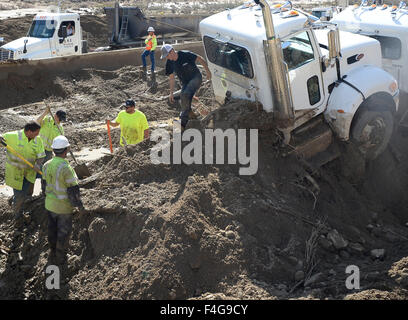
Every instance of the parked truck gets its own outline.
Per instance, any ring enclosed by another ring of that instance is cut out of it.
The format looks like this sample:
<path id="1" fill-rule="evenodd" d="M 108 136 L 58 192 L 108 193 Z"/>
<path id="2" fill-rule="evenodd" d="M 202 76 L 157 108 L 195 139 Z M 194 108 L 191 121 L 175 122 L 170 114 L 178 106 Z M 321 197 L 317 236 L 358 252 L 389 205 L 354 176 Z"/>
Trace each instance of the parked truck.
<path id="1" fill-rule="evenodd" d="M 405 97 L 408 92 L 408 29 L 408 10 L 405 2 L 400 2 L 399 6 L 393 6 L 385 4 L 381 5 L 368 1 L 362 1 L 360 5 L 350 6 L 342 12 L 337 15 L 333 20 L 341 30 L 368 36 L 379 41 L 381 46 L 382 67 L 390 73 L 397 79 L 401 91 Z"/>
<path id="2" fill-rule="evenodd" d="M 39 13 L 35 16 L 28 32 L 27 36 L 10 42 L 0 47 L 0 61 L 24 59 L 37 59 L 57 57 L 71 55 L 78 55 L 87 52 L 87 45 L 86 41 L 82 40 L 82 29 L 80 23 L 80 16 L 76 13 L 65 13 L 54 10 L 50 12 Z"/>
<path id="3" fill-rule="evenodd" d="M 393 130 L 393 114 L 398 111 L 399 91 L 396 79 L 382 68 L 380 42 L 369 37 L 341 31 L 333 23 L 316 21 L 316 18 L 300 10 L 293 10 L 291 1 L 271 5 L 265 0 L 248 1 L 237 8 L 216 14 L 203 20 L 200 25 L 204 46 L 210 69 L 213 75 L 212 83 L 216 99 L 222 104 L 229 97 L 258 101 L 266 112 L 272 112 L 277 129 L 281 132 L 285 143 L 296 148 L 305 158 L 309 158 L 327 149 L 333 143 L 333 132 L 340 140 L 353 142 L 367 159 L 374 159 L 386 148 Z"/>
<path id="4" fill-rule="evenodd" d="M 26 59 L 37 59 L 50 58 L 71 55 L 78 55 L 88 52 L 87 41 L 83 40 L 79 14 L 62 12 L 58 7 L 54 7 L 48 12 L 36 14 L 26 37 L 15 40 L 0 47 L 0 61 Z M 199 39 L 200 35 L 198 29 L 199 23 L 206 15 L 174 15 L 168 16 L 146 17 L 138 7 L 125 7 L 116 2 L 114 7 L 108 7 L 104 8 L 108 25 L 107 46 L 99 48 L 97 51 L 111 50 L 144 46 L 144 40 L 147 35 L 148 26 L 153 26 L 160 44 L 164 42 L 173 43 L 182 40 L 190 40 Z"/>

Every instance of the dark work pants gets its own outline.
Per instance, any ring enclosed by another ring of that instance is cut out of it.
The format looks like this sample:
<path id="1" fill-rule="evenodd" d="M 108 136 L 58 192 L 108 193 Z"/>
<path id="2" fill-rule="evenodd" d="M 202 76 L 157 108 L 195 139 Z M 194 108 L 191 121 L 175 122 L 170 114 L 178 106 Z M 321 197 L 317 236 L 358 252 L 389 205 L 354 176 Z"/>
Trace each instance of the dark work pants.
<path id="1" fill-rule="evenodd" d="M 187 125 L 189 118 L 189 113 L 192 109 L 191 110 L 191 105 L 193 97 L 200 86 L 202 81 L 202 77 L 201 73 L 198 73 L 197 75 L 193 77 L 190 81 L 182 86 L 181 95 L 180 97 L 181 101 L 181 107 L 182 111 L 180 115 L 181 125 L 183 128 Z"/>
<path id="2" fill-rule="evenodd" d="M 24 177 L 23 182 L 22 190 L 13 189 L 13 200 L 12 202 L 13 206 L 13 210 L 15 217 L 15 219 L 22 217 L 23 212 L 22 207 L 25 200 L 31 195 L 30 192 L 31 189 L 33 184 L 30 182 Z"/>
<path id="3" fill-rule="evenodd" d="M 61 255 L 66 255 L 68 248 L 69 241 L 72 230 L 72 214 L 58 214 L 51 212 L 47 210 L 48 218 L 48 240 L 51 251 L 53 251 Z"/>

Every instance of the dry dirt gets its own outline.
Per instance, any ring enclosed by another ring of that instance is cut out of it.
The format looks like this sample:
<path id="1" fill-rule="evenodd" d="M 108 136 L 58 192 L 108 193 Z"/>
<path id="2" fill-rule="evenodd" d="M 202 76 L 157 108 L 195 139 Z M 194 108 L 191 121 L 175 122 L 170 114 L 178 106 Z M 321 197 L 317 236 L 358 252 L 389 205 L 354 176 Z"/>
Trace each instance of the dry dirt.
<path id="1" fill-rule="evenodd" d="M 275 131 L 267 126 L 268 116 L 258 110 L 255 104 L 233 101 L 216 112 L 217 119 L 232 118 L 242 126 L 260 122 L 259 169 L 254 176 L 239 176 L 238 165 L 153 165 L 150 159 L 150 150 L 156 143 L 148 141 L 127 149 L 118 149 L 113 156 L 107 155 L 88 164 L 96 179 L 82 188 L 82 195 L 88 214 L 75 214 L 68 269 L 65 275 L 65 284 L 57 296 L 50 296 L 44 287 L 47 260 L 46 219 L 41 198 L 26 204 L 32 217 L 21 234 L 14 229 L 11 212 L 6 198 L 0 198 L 0 239 L 3 250 L 0 254 L 0 299 L 46 299 L 51 298 L 86 299 L 219 299 L 226 298 L 249 299 L 404 299 L 408 298 L 407 250 L 408 246 L 407 211 L 407 139 L 401 130 L 396 130 L 390 147 L 357 178 L 350 158 L 342 157 L 312 173 L 296 158 L 281 158 Z M 159 91 L 156 95 L 148 94 L 148 85 L 139 78 L 139 67 L 128 66 L 115 71 L 87 69 L 71 74 L 55 75 L 47 86 L 40 85 L 24 106 L 24 99 L 34 91 L 22 85 L 19 79 L 7 84 L 6 105 L 0 113 L 0 132 L 18 129 L 29 119 L 38 115 L 45 109 L 40 100 L 46 98 L 53 110 L 62 109 L 68 111 L 67 135 L 76 150 L 86 147 L 96 148 L 109 147 L 104 119 L 114 119 L 125 99 L 132 97 L 153 125 L 178 116 L 178 106 L 169 105 L 166 101 L 152 101 L 148 98 L 164 95 L 168 92 L 167 78 L 158 74 Z M 361 290 L 348 290 L 345 285 L 347 265 L 358 265 L 361 275 Z M 206 85 L 199 93 L 200 100 L 212 109 L 216 108 L 210 86 Z M 369 252 L 374 249 L 385 249 L 385 257 L 375 260 Z M 305 177 L 305 171 L 311 173 L 319 188 L 319 192 Z M 0 179 L 4 179 L 4 151 L 0 159 Z M 113 130 L 114 145 L 118 145 L 119 131 Z M 15 93 L 11 90 L 14 85 L 19 86 Z M 31 83 L 39 83 L 33 79 L 25 79 Z"/>

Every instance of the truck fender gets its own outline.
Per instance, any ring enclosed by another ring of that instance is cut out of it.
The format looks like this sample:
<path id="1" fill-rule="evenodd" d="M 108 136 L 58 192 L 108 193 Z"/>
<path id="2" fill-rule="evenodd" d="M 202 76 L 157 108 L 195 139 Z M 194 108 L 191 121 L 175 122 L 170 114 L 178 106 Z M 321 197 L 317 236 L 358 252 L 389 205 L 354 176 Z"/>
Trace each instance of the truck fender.
<path id="1" fill-rule="evenodd" d="M 367 108 L 371 110 L 387 110 L 395 113 L 398 108 L 398 103 L 399 91 L 394 78 L 388 73 L 382 69 L 374 66 L 362 66 L 353 70 L 345 77 L 343 76 L 344 81 L 337 81 L 334 86 L 328 100 L 326 111 L 324 113 L 325 118 L 337 135 L 339 139 L 347 141 L 350 137 L 350 132 L 353 120 L 358 110 L 362 108 Z"/>

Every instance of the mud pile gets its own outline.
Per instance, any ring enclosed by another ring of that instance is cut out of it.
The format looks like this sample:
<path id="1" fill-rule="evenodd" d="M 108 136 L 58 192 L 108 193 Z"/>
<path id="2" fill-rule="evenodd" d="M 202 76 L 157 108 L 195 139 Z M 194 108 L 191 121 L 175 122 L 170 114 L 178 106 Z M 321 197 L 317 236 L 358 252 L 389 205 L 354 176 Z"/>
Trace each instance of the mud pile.
<path id="1" fill-rule="evenodd" d="M 408 204 L 405 194 L 408 182 L 408 146 L 403 132 L 396 130 L 389 148 L 376 160 L 367 165 L 357 166 L 357 160 L 345 155 L 314 172 L 299 159 L 281 157 L 277 133 L 269 124 L 268 116 L 254 103 L 233 101 L 210 114 L 212 121 L 203 121 L 207 126 L 222 127 L 236 123 L 240 128 L 259 128 L 259 153 L 258 170 L 255 175 L 243 176 L 239 174 L 240 165 L 153 164 L 149 155 L 156 142 L 146 141 L 136 146 L 120 149 L 89 164 L 95 179 L 83 186 L 82 197 L 88 212 L 82 215 L 75 214 L 68 266 L 58 298 L 81 299 L 205 299 L 226 298 L 249 299 L 301 298 L 336 299 L 406 299 L 408 295 L 406 268 Z M 129 66 L 112 72 L 90 69 L 67 75 L 58 75 L 51 90 L 64 92 L 45 97 L 54 110 L 62 108 L 68 111 L 67 135 L 75 149 L 108 147 L 104 119 L 114 119 L 124 99 L 133 98 L 153 126 L 179 116 L 179 107 L 162 99 L 168 91 L 167 79 L 159 72 L 157 94 L 150 94 L 148 85 L 139 78 L 138 68 Z M 7 199 L 0 197 L 0 299 L 38 299 L 51 298 L 44 288 L 48 252 L 46 237 L 47 223 L 41 198 L 27 203 L 32 215 L 23 232 L 15 231 Z M 27 119 L 40 114 L 44 108 L 41 104 L 33 103 L 1 111 L 1 132 L 17 129 Z M 350 265 L 359 266 L 361 275 L 360 290 L 347 290 L 345 268 Z M 209 85 L 199 91 L 199 99 L 212 110 L 216 107 Z M 114 132 L 114 144 L 118 145 L 119 133 Z M 173 134 L 171 124 L 162 126 Z M 0 160 L 4 167 L 3 153 Z"/>

